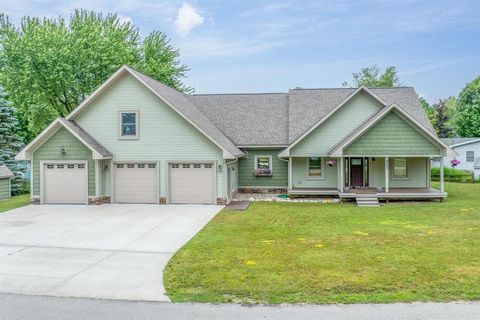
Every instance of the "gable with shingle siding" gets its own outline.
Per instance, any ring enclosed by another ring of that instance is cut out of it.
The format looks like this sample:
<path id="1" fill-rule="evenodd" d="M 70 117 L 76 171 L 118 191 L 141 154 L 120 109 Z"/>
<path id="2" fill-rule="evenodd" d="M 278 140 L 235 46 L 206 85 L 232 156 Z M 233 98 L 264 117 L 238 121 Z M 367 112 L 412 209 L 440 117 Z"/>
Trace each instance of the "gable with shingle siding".
<path id="1" fill-rule="evenodd" d="M 441 155 L 440 149 L 433 143 L 425 137 L 410 124 L 395 112 L 391 111 L 382 119 L 369 129 L 351 144 L 343 150 L 344 156 L 396 156 L 400 155 L 409 156 L 424 156 Z"/>

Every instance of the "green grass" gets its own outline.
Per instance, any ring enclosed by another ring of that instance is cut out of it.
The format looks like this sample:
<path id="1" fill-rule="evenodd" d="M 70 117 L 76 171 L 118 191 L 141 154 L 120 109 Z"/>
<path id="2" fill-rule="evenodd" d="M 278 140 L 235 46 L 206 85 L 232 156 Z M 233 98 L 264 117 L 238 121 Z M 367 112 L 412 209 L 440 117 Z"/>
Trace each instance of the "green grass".
<path id="1" fill-rule="evenodd" d="M 6 211 L 27 205 L 30 203 L 30 195 L 28 194 L 23 194 L 25 195 L 14 196 L 9 199 L 5 200 L 0 200 L 0 213 Z"/>
<path id="2" fill-rule="evenodd" d="M 165 272 L 165 283 L 168 294 L 173 301 L 259 303 L 382 303 L 405 301 L 443 301 L 480 299 L 480 184 L 446 184 L 449 197 L 445 202 L 402 203 L 392 204 L 379 208 L 359 208 L 352 204 L 276 203 L 253 203 L 246 212 L 222 211 L 170 261 Z"/>

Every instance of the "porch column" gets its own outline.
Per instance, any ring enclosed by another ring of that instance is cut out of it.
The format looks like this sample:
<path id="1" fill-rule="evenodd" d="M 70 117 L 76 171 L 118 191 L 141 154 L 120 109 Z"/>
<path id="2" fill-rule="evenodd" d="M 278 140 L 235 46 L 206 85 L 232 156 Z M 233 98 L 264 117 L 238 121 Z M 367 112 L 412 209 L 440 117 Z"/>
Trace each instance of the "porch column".
<path id="1" fill-rule="evenodd" d="M 385 192 L 388 193 L 389 191 L 389 158 L 387 157 L 385 157 Z"/>
<path id="2" fill-rule="evenodd" d="M 444 159 L 442 156 L 440 159 L 440 190 L 443 194 L 444 190 Z"/>
<path id="3" fill-rule="evenodd" d="M 293 158 L 289 157 L 288 162 L 288 190 L 292 190 L 292 159 Z"/>
<path id="4" fill-rule="evenodd" d="M 101 185 L 102 167 L 101 163 L 102 164 L 101 160 L 95 159 L 95 195 L 97 198 L 100 197 L 101 193 Z"/>
<path id="5" fill-rule="evenodd" d="M 344 175 L 345 171 L 344 162 L 344 158 L 342 157 L 341 156 L 339 165 L 340 167 L 340 183 L 339 188 L 340 186 L 340 192 L 344 192 L 343 191 L 345 184 Z"/>

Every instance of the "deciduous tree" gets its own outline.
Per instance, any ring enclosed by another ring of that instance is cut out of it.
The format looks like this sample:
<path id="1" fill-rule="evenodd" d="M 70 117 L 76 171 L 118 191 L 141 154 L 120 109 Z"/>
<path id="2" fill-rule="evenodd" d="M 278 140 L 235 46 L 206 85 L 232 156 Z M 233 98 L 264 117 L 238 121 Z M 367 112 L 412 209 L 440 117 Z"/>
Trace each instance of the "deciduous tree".
<path id="1" fill-rule="evenodd" d="M 189 68 L 179 62 L 179 51 L 174 49 L 169 43 L 169 39 L 162 32 L 154 31 L 142 39 L 139 34 L 138 28 L 129 22 L 122 22 L 115 13 L 106 15 L 84 10 L 76 10 L 67 22 L 64 18 L 50 19 L 43 19 L 32 17 L 24 17 L 19 27 L 11 23 L 6 15 L 0 15 L 0 82 L 4 87 L 17 108 L 24 137 L 29 140 L 43 129 L 57 116 L 65 116 L 70 112 L 112 74 L 123 65 L 129 65 L 181 91 L 192 90 L 183 84 L 182 79 Z"/>

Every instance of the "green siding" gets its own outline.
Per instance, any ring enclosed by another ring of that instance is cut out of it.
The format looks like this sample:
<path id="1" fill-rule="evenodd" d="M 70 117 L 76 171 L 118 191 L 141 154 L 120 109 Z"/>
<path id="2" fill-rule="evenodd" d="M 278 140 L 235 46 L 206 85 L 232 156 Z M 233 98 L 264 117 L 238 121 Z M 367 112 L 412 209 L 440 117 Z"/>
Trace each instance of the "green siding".
<path id="1" fill-rule="evenodd" d="M 94 160 L 92 160 L 92 152 L 82 143 L 78 140 L 65 128 L 61 128 L 33 153 L 33 196 L 40 196 L 40 160 L 53 160 L 57 161 L 64 160 L 88 160 L 88 192 L 89 196 L 95 196 L 95 169 Z M 64 156 L 60 152 L 60 148 L 64 146 L 66 147 L 67 152 Z"/>
<path id="2" fill-rule="evenodd" d="M 432 143 L 419 132 L 396 113 L 393 110 L 344 150 L 343 154 L 347 156 L 350 155 L 365 155 L 374 156 L 381 155 L 385 156 L 394 155 L 432 155 L 441 155 L 439 148 Z"/>
<path id="3" fill-rule="evenodd" d="M 420 158 L 407 158 L 407 172 L 408 177 L 401 179 L 393 177 L 392 163 L 392 159 L 390 159 L 389 182 L 389 186 L 392 188 L 399 187 L 397 188 L 410 187 L 428 187 L 428 179 L 427 164 L 428 158 Z M 385 159 L 376 157 L 375 161 L 371 161 L 370 183 L 370 187 L 385 187 Z"/>
<path id="4" fill-rule="evenodd" d="M 293 148 L 290 153 L 292 157 L 313 156 L 322 156 L 327 155 L 328 150 L 379 109 L 382 106 L 368 94 L 361 92 L 351 99 L 334 114 L 306 137 Z"/>
<path id="5" fill-rule="evenodd" d="M 133 77 L 128 75 L 121 78 L 102 95 L 96 99 L 88 109 L 82 113 L 76 121 L 95 138 L 114 154 L 114 161 L 136 160 L 141 161 L 160 161 L 160 196 L 166 196 L 167 161 L 214 161 L 220 164 L 224 163 L 222 150 L 156 96 Z M 139 111 L 139 140 L 119 140 L 119 113 L 126 110 Z M 217 197 L 225 197 L 225 192 L 222 171 L 217 170 Z M 108 173 L 104 173 L 104 184 L 108 184 L 107 180 Z"/>
<path id="6" fill-rule="evenodd" d="M 323 158 L 323 172 L 324 176 L 321 180 L 319 179 L 307 179 L 307 158 L 292 158 L 292 188 L 337 188 L 338 182 L 338 169 L 339 161 L 337 161 L 337 165 L 333 166 L 328 166 L 325 162 L 330 158 Z"/>
<path id="7" fill-rule="evenodd" d="M 0 199 L 5 199 L 10 197 L 10 193 L 9 180 L 11 179 L 0 179 Z"/>
<path id="8" fill-rule="evenodd" d="M 277 156 L 280 150 L 251 149 L 247 149 L 248 155 L 239 159 L 238 164 L 238 183 L 239 187 L 288 187 L 288 163 L 285 161 L 279 160 Z M 272 176 L 260 177 L 256 177 L 255 174 L 254 159 L 255 155 L 272 155 Z"/>

